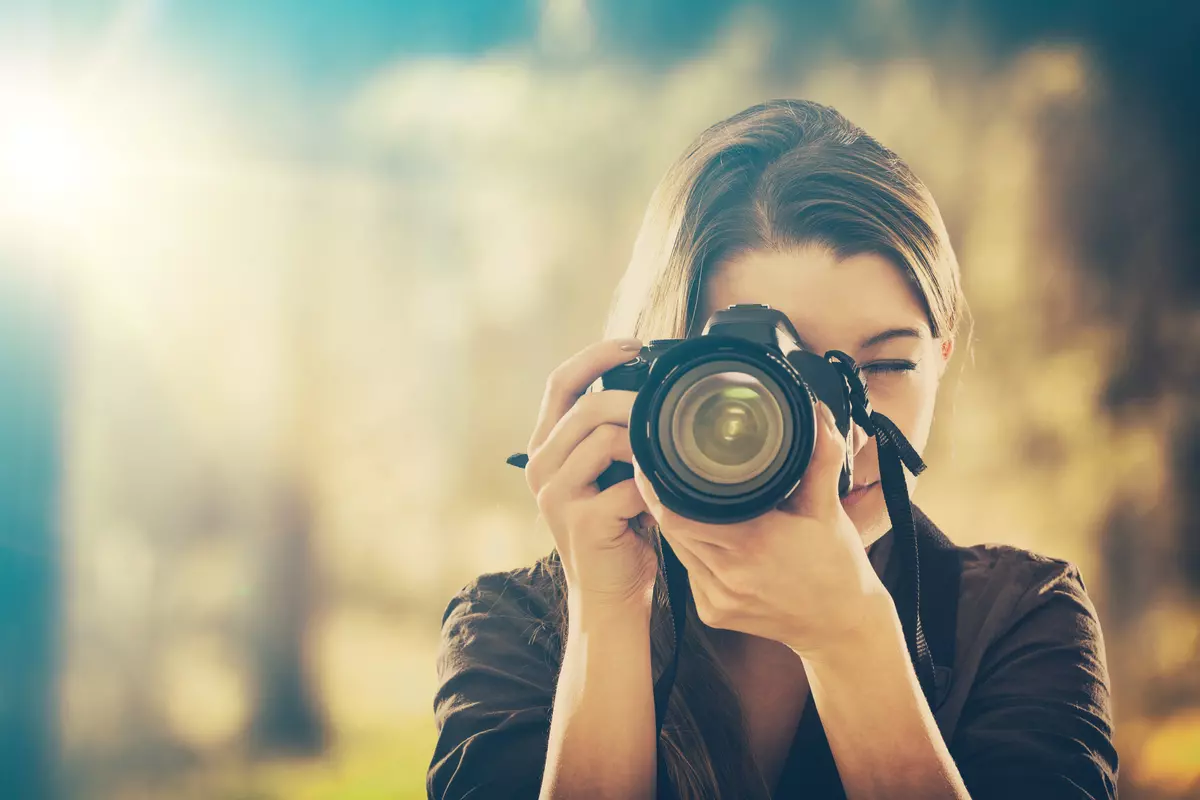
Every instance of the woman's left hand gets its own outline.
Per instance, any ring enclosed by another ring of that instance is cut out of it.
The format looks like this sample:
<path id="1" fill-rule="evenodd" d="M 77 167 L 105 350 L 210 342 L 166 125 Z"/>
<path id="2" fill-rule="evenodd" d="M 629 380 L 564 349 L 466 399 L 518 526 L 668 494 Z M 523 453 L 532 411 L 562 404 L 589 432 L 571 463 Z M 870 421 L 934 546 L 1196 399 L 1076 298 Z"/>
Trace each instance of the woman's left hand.
<path id="1" fill-rule="evenodd" d="M 652 515 L 688 573 L 698 615 L 708 627 L 737 631 L 782 642 L 802 656 L 813 657 L 866 634 L 891 605 L 891 598 L 871 565 L 859 532 L 842 507 L 837 488 L 846 446 L 826 405 L 818 403 L 817 439 L 811 461 L 798 489 L 779 507 L 744 523 L 721 525 L 696 522 L 664 508 L 643 473 L 635 466 L 635 479 Z"/>

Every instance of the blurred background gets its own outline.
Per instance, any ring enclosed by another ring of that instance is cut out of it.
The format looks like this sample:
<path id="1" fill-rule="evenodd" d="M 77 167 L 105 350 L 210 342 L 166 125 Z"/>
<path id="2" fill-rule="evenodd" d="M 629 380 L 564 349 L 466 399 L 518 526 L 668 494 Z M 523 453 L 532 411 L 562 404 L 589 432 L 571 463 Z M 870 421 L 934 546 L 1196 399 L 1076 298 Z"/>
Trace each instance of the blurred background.
<path id="1" fill-rule="evenodd" d="M 1200 438 L 1200 154 L 1200 5 L 1192 2 L 1017 2 L 998 0 L 848 0 L 838 3 L 712 0 L 339 0 L 0 0 L 0 798 L 421 798 L 433 739 L 434 659 L 442 612 L 453 592 L 480 573 L 523 566 L 551 548 L 520 474 L 502 462 L 526 443 L 547 372 L 597 335 L 651 190 L 672 159 L 705 126 L 766 97 L 799 96 L 832 104 L 905 157 L 938 197 L 960 257 L 977 325 L 948 375 L 917 501 L 959 544 L 1000 541 L 1076 561 L 1102 616 L 1115 691 L 1123 798 L 1200 798 Z"/>

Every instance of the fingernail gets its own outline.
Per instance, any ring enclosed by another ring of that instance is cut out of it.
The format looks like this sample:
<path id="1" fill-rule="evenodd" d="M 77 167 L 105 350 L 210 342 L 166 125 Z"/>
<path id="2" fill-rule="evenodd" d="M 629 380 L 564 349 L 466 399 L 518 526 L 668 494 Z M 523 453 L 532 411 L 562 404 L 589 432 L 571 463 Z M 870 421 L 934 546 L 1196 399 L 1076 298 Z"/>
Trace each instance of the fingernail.
<path id="1" fill-rule="evenodd" d="M 637 352 L 642 348 L 642 343 L 636 338 L 619 339 L 619 347 L 622 351 Z"/>

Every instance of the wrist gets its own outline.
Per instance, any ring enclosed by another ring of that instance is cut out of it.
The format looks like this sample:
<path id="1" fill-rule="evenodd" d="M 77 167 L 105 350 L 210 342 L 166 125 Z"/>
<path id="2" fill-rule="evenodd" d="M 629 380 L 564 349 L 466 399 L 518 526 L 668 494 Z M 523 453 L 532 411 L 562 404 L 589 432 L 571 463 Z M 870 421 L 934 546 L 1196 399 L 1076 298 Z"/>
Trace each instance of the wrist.
<path id="1" fill-rule="evenodd" d="M 634 597 L 617 600 L 607 597 L 568 592 L 567 611 L 568 635 L 576 635 L 582 633 L 631 633 L 648 637 L 652 606 L 652 592 L 648 592 L 646 597 Z"/>
<path id="2" fill-rule="evenodd" d="M 903 630 L 891 595 L 885 590 L 879 593 L 871 593 L 860 598 L 853 613 L 847 615 L 836 633 L 827 637 L 819 644 L 802 649 L 792 648 L 806 662 L 820 668 L 841 669 L 850 664 L 861 663 L 864 658 L 870 658 L 881 648 L 891 647 L 895 639 L 904 644 Z"/>

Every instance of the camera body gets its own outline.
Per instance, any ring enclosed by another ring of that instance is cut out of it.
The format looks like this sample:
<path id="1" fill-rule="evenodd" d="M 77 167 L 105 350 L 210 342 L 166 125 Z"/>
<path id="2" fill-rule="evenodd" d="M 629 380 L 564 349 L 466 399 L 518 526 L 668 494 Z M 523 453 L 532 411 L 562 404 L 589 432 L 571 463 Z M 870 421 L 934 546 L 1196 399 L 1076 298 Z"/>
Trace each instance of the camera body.
<path id="1" fill-rule="evenodd" d="M 823 357 L 802 348 L 801 338 L 785 314 L 764 304 L 737 304 L 713 313 L 699 336 L 683 339 L 651 340 L 636 357 L 601 375 L 600 389 L 637 391 L 628 426 L 633 454 L 665 506 L 683 516 L 703 522 L 729 524 L 757 517 L 778 506 L 797 488 L 811 460 L 817 435 L 816 401 L 830 407 L 840 434 L 848 440 L 852 423 L 852 393 L 860 391 L 865 405 L 865 387 L 851 358 L 835 351 Z M 596 481 L 602 490 L 633 475 L 632 465 L 614 461 Z M 852 454 L 847 440 L 846 457 L 839 481 L 839 494 L 844 495 L 852 485 Z"/>

